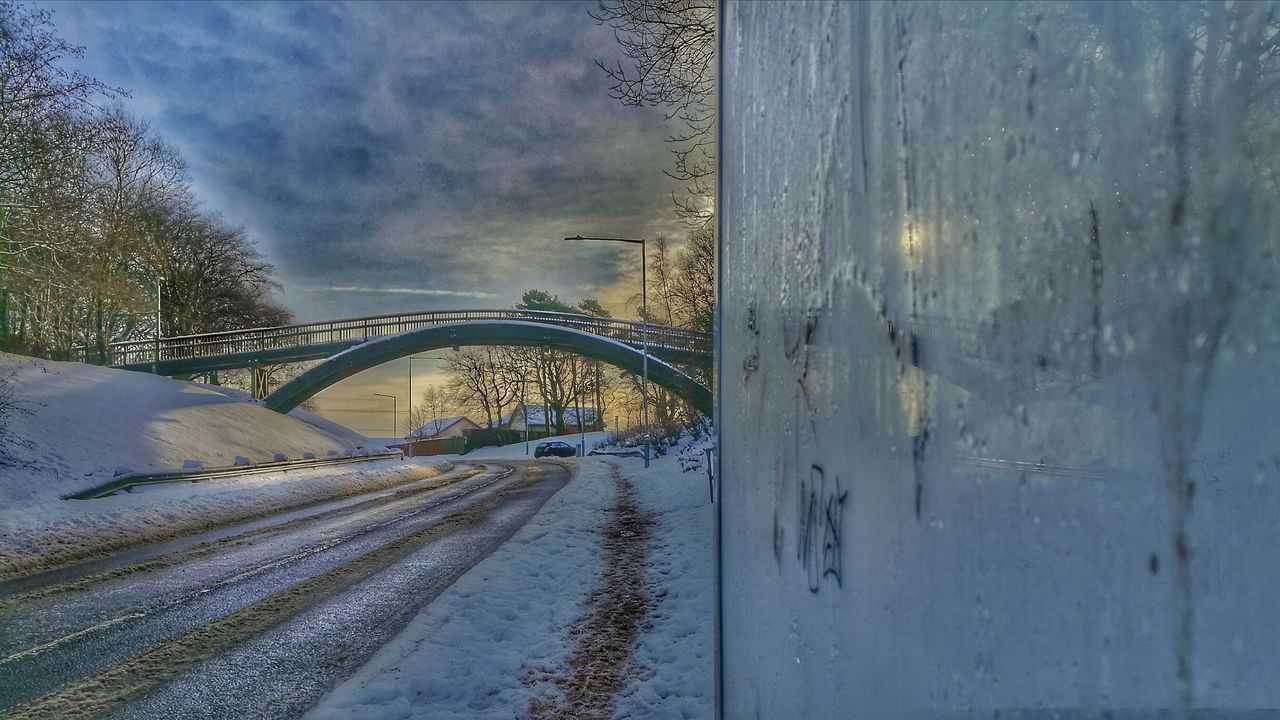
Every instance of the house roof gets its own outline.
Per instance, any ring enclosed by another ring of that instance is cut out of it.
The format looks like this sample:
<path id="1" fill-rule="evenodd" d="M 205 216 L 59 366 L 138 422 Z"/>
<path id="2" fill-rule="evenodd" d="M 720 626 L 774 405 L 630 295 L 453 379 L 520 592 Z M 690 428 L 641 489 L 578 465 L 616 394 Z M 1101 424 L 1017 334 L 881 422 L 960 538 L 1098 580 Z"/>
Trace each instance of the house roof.
<path id="1" fill-rule="evenodd" d="M 548 424 L 543 406 L 539 405 L 529 405 L 527 409 L 527 424 L 532 425 L 544 425 Z M 563 413 L 565 426 L 576 426 L 578 422 L 577 410 L 573 408 L 566 408 Z M 582 408 L 582 420 L 584 424 L 595 424 L 597 412 L 589 408 Z M 502 417 L 500 421 L 502 425 L 508 425 L 514 420 L 522 417 L 521 410 L 518 406 L 515 411 Z"/>
<path id="2" fill-rule="evenodd" d="M 433 436 L 464 420 L 474 423 L 464 416 L 452 416 L 454 417 L 442 418 L 427 423 L 412 434 L 427 437 Z"/>

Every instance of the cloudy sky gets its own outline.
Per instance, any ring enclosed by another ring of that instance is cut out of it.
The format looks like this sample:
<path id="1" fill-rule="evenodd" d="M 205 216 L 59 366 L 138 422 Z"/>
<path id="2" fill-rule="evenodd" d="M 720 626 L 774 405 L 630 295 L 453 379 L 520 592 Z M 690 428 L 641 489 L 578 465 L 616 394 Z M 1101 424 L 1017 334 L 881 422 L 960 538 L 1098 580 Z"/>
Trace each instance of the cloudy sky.
<path id="1" fill-rule="evenodd" d="M 427 309 L 511 306 L 528 287 L 546 288 L 569 299 L 596 295 L 619 316 L 633 314 L 626 302 L 638 287 L 638 258 L 628 245 L 565 244 L 560 238 L 579 233 L 630 237 L 679 235 L 669 199 L 675 185 L 661 173 L 669 163 L 661 110 L 626 108 L 608 96 L 608 79 L 592 60 L 618 56 L 612 32 L 587 15 L 594 2 L 430 3 L 91 3 L 49 3 L 61 35 L 87 49 L 78 69 L 131 93 L 124 105 L 180 149 L 191 166 L 197 195 L 206 206 L 245 228 L 277 270 L 281 301 L 302 321 Z M 329 394 L 361 399 L 373 385 L 407 375 L 403 362 L 359 383 L 346 382 Z"/>

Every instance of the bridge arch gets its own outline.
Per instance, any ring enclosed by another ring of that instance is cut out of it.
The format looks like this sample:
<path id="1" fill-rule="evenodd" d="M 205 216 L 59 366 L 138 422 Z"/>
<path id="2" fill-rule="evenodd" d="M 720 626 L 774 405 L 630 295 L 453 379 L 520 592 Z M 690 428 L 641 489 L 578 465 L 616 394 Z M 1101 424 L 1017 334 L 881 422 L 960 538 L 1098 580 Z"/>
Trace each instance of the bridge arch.
<path id="1" fill-rule="evenodd" d="M 267 408 L 286 413 L 322 390 L 348 377 L 381 364 L 419 352 L 466 346 L 540 346 L 561 349 L 604 362 L 637 374 L 642 373 L 643 357 L 642 352 L 625 343 L 575 329 L 535 322 L 500 320 L 496 321 L 469 321 L 437 325 L 370 340 L 344 350 L 292 379 L 270 394 L 263 401 Z M 712 411 L 712 395 L 710 390 L 676 368 L 651 356 L 648 360 L 650 381 L 669 390 L 709 416 Z"/>

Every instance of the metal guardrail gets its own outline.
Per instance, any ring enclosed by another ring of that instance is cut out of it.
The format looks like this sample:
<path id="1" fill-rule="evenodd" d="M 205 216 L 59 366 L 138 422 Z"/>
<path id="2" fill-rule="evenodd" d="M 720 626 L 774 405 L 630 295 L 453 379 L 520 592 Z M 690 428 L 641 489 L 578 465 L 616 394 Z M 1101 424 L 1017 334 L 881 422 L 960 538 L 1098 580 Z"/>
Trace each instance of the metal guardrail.
<path id="1" fill-rule="evenodd" d="M 115 478 L 111 481 L 65 496 L 66 500 L 84 500 L 100 498 L 140 485 L 179 482 L 195 482 L 203 480 L 232 478 L 285 470 L 302 469 L 386 459 L 401 458 L 403 453 L 398 451 L 372 454 L 269 462 L 250 465 L 241 465 L 195 470 L 179 470 L 150 473 L 133 473 Z"/>
<path id="2" fill-rule="evenodd" d="M 237 330 L 144 340 L 134 340 L 111 343 L 108 349 L 107 364 L 114 366 L 132 365 L 172 360 L 186 360 L 316 345 L 356 342 L 442 324 L 474 320 L 510 320 L 546 323 L 579 330 L 640 347 L 644 339 L 646 323 L 567 313 L 528 310 L 500 309 L 496 310 L 455 310 L 385 315 L 273 327 Z M 647 324 L 648 342 L 651 348 L 673 350 L 709 356 L 713 349 L 710 335 L 665 325 Z M 89 354 L 85 347 L 72 351 L 72 360 L 89 361 Z"/>

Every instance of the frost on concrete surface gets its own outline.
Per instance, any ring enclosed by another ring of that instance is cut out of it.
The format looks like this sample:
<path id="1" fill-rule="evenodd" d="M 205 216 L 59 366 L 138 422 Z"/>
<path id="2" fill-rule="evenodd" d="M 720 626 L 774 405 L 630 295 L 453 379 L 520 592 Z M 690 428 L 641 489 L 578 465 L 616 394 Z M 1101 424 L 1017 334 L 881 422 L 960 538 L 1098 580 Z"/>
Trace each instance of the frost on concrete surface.
<path id="1" fill-rule="evenodd" d="M 1274 3 L 1192 4 L 728 3 L 723 20 L 721 459 L 723 475 L 723 673 L 726 717 L 844 717 L 851 706 L 873 717 L 978 715 L 1058 708 L 1090 715 L 1117 707 L 1187 716 L 1196 708 L 1255 709 L 1280 707 L 1280 628 L 1273 611 L 1280 580 L 1280 383 L 1276 250 L 1280 240 L 1280 11 Z"/>

